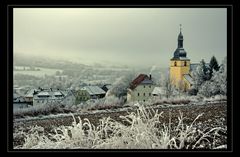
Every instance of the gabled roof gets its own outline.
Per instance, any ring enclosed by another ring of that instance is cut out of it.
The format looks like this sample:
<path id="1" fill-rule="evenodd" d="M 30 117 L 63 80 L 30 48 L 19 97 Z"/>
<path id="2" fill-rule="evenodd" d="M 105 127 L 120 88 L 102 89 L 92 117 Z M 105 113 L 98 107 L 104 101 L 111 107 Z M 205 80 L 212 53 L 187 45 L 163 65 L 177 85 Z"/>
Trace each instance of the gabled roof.
<path id="1" fill-rule="evenodd" d="M 164 95 L 165 93 L 165 89 L 162 87 L 154 87 L 153 92 L 152 90 L 152 95 Z"/>
<path id="2" fill-rule="evenodd" d="M 49 96 L 49 93 L 47 92 L 41 91 L 43 92 L 40 92 L 36 95 L 39 96 Z"/>
<path id="3" fill-rule="evenodd" d="M 104 90 L 97 86 L 86 86 L 84 87 L 80 90 L 85 90 L 91 95 L 106 94 L 106 92 Z"/>
<path id="4" fill-rule="evenodd" d="M 132 81 L 130 85 L 130 89 L 133 89 L 131 90 L 135 89 L 138 85 L 143 84 L 153 84 L 153 81 L 147 76 L 149 75 L 144 74 L 140 74 L 139 76 Z"/>
<path id="5" fill-rule="evenodd" d="M 64 96 L 63 93 L 59 92 L 61 91 L 56 91 L 55 93 L 54 91 L 54 96 Z"/>
<path id="6" fill-rule="evenodd" d="M 36 93 L 40 91 L 37 89 L 32 89 L 28 91 L 25 95 L 25 97 L 33 97 L 34 93 L 35 90 Z"/>
<path id="7" fill-rule="evenodd" d="M 183 76 L 190 84 L 194 84 L 192 77 L 188 74 L 184 74 Z"/>

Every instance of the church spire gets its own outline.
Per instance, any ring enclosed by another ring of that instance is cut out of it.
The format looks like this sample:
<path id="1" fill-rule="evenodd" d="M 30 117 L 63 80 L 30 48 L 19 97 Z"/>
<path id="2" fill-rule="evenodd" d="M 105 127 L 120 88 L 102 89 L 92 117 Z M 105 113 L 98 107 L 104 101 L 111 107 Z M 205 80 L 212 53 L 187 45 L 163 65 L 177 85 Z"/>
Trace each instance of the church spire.
<path id="1" fill-rule="evenodd" d="M 182 30 L 182 26 L 180 23 L 180 32 L 178 36 L 178 45 L 176 50 L 175 50 L 173 59 L 177 59 L 186 58 L 187 56 L 186 52 L 183 47 L 183 39 Z"/>
<path id="2" fill-rule="evenodd" d="M 183 48 L 183 39 L 182 30 L 182 26 L 181 28 L 182 25 L 180 23 L 180 32 L 178 38 L 178 48 Z"/>

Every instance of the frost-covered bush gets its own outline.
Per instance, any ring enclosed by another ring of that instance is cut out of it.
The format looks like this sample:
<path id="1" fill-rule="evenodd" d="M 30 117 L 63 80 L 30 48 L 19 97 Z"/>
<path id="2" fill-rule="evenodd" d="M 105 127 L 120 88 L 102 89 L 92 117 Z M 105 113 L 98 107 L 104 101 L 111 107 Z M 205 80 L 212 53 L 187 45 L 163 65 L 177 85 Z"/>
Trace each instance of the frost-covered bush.
<path id="1" fill-rule="evenodd" d="M 227 96 L 225 95 L 217 95 L 207 98 L 206 97 L 202 100 L 205 101 L 211 102 L 214 101 L 226 101 L 227 100 Z"/>
<path id="2" fill-rule="evenodd" d="M 123 98 L 120 97 L 120 98 L 113 95 L 108 95 L 110 96 L 107 96 L 101 99 L 89 100 L 83 104 L 82 109 L 91 110 L 92 110 L 109 109 L 121 107 L 123 106 L 124 102 Z"/>
<path id="3" fill-rule="evenodd" d="M 155 96 L 151 98 L 144 102 L 141 102 L 142 105 L 148 106 L 155 105 L 170 104 L 176 105 L 179 104 L 179 105 L 182 104 L 189 104 L 190 102 L 195 100 L 196 99 L 192 100 L 192 97 L 186 95 L 182 95 L 180 96 L 174 96 L 173 98 L 173 96 L 166 98 L 168 97 L 159 97 Z"/>
<path id="4" fill-rule="evenodd" d="M 206 97 L 211 97 L 217 95 L 227 95 L 227 60 L 226 56 L 219 67 L 217 64 L 211 66 L 215 67 L 217 66 L 217 71 L 212 68 L 211 74 L 211 78 L 207 79 L 208 77 L 208 75 L 204 73 L 204 68 L 203 64 L 199 64 L 201 65 L 197 67 L 197 71 L 193 72 L 194 84 L 194 88 L 192 89 L 196 90 L 195 92 L 191 91 L 194 95 L 197 90 L 199 96 L 200 95 Z"/>
<path id="5" fill-rule="evenodd" d="M 56 103 L 52 103 L 50 104 L 45 104 L 33 106 L 27 108 L 23 108 L 15 110 L 13 112 L 14 117 L 18 117 L 33 116 L 45 115 L 61 113 L 71 112 L 71 110 L 67 110 L 63 104 Z"/>
<path id="6" fill-rule="evenodd" d="M 199 90 L 199 93 L 197 93 L 206 97 L 209 97 L 217 95 L 226 95 L 227 93 L 227 80 L 226 69 L 222 68 L 224 67 L 222 65 L 219 70 L 219 71 L 216 72 L 216 71 L 213 72 L 213 76 L 212 79 L 203 83 Z"/>
<path id="7" fill-rule="evenodd" d="M 131 73 L 128 74 L 118 78 L 112 85 L 112 86 L 108 91 L 106 94 L 108 96 L 109 96 L 113 95 L 117 97 L 121 97 L 127 94 L 127 88 L 128 88 L 131 81 L 132 81 L 134 77 L 135 76 Z"/>
<path id="8" fill-rule="evenodd" d="M 191 88 L 190 90 L 189 88 L 188 94 L 191 95 L 197 95 L 198 91 L 196 88 Z"/>
<path id="9" fill-rule="evenodd" d="M 110 117 L 101 119 L 99 125 L 95 126 L 87 119 L 82 120 L 79 116 L 78 121 L 73 117 L 74 120 L 71 126 L 62 126 L 55 128 L 55 133 L 46 135 L 42 133 L 42 129 L 38 127 L 33 127 L 31 132 L 26 133 L 25 143 L 21 146 L 14 147 L 20 149 L 196 149 L 205 148 L 212 149 L 222 147 L 216 144 L 215 140 L 219 137 L 218 132 L 223 128 L 211 128 L 206 131 L 201 130 L 196 127 L 197 126 L 196 121 L 201 115 L 197 116 L 195 120 L 189 125 L 183 123 L 184 119 L 183 114 L 180 113 L 177 124 L 171 123 L 171 118 L 169 124 L 161 123 L 160 120 L 162 117 L 162 112 L 160 113 L 156 110 L 143 108 L 140 104 L 137 111 L 124 116 L 119 117 L 123 120 L 120 122 L 116 121 Z"/>

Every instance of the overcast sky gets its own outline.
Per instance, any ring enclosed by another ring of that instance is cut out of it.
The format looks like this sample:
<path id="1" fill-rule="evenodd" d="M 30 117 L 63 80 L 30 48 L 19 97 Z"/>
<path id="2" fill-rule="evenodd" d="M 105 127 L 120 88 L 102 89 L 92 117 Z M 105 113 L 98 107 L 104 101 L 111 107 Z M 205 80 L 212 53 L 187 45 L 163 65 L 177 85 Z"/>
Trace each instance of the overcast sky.
<path id="1" fill-rule="evenodd" d="M 53 9 L 39 8 L 14 8 L 14 53 L 21 53 L 37 55 L 60 59 L 67 59 L 76 62 L 88 64 L 94 63 L 113 64 L 120 64 L 132 66 L 150 66 L 154 65 L 164 67 L 169 67 L 169 62 L 177 46 L 177 37 L 179 33 L 179 24 L 182 24 L 182 31 L 184 38 L 184 47 L 188 56 L 192 63 L 205 59 L 208 63 L 211 56 L 215 55 L 219 62 L 226 56 L 227 50 L 227 10 L 223 8 L 212 8 L 204 9 L 196 8 L 192 9 L 180 8 L 97 8 L 57 8 Z"/>

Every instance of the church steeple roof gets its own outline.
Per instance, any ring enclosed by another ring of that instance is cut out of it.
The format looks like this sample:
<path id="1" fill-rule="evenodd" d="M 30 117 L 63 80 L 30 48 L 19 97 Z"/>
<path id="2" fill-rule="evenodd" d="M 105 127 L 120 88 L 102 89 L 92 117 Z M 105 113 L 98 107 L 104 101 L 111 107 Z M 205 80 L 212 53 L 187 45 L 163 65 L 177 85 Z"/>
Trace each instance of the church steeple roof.
<path id="1" fill-rule="evenodd" d="M 178 59 L 183 60 L 188 60 L 187 58 L 187 54 L 183 47 L 183 38 L 181 24 L 180 25 L 180 32 L 178 36 L 178 44 L 177 48 L 174 53 L 174 55 L 172 59 L 175 59 L 180 60 Z"/>
<path id="2" fill-rule="evenodd" d="M 180 32 L 178 36 L 178 41 L 181 40 L 183 40 L 182 30 L 181 25 L 180 23 Z"/>

